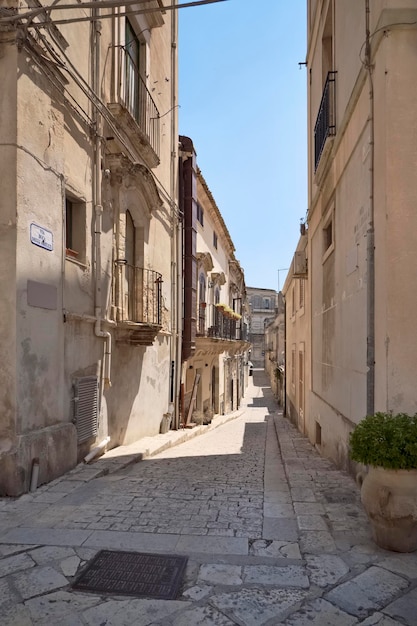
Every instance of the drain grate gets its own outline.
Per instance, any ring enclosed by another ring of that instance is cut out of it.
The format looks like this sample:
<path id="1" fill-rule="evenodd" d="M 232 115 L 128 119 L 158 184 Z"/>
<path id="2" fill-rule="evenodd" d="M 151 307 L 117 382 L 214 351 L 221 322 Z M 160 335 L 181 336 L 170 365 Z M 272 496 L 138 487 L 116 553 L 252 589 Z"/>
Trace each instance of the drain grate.
<path id="1" fill-rule="evenodd" d="M 102 550 L 90 562 L 72 585 L 72 589 L 77 590 L 126 595 L 172 600 L 177 598 L 187 562 L 187 557 L 155 554 Z"/>

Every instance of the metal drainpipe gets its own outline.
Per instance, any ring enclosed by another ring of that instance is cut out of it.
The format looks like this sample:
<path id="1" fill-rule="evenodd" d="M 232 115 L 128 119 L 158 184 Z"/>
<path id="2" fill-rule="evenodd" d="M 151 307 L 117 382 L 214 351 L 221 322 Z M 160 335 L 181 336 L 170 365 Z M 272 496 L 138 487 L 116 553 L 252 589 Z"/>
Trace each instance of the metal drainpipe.
<path id="1" fill-rule="evenodd" d="M 95 215 L 95 231 L 94 235 L 95 257 L 94 288 L 95 315 L 96 321 L 94 326 L 95 336 L 105 339 L 104 367 L 103 377 L 105 386 L 110 388 L 111 384 L 110 378 L 111 360 L 111 332 L 102 330 L 103 315 L 102 317 L 102 294 L 101 241 L 103 208 L 101 202 L 101 157 L 100 116 L 95 107 L 93 107 L 93 118 L 96 136 L 94 149 L 93 188 L 93 199 Z M 100 46 L 101 24 L 98 20 L 99 14 L 99 9 L 92 9 L 93 25 L 93 33 L 92 37 L 94 61 L 93 62 L 93 73 L 92 80 L 94 93 L 98 95 L 99 89 L 100 63 Z"/>
<path id="2" fill-rule="evenodd" d="M 286 299 L 283 294 L 284 312 L 284 371 L 283 392 L 284 390 L 283 397 L 283 414 L 286 418 L 287 398 L 287 388 L 286 390 L 287 384 L 287 341 L 286 337 L 287 325 L 287 318 Z"/>
<path id="3" fill-rule="evenodd" d="M 182 338 L 181 333 L 182 309 L 182 221 L 176 214 L 176 206 L 175 199 L 179 181 L 178 158 L 178 149 L 179 141 L 176 121 L 177 107 L 177 8 L 171 12 L 171 143 L 171 195 L 173 226 L 172 266 L 172 290 L 171 301 L 172 315 L 171 358 L 174 365 L 174 371 L 171 370 L 173 394 L 169 396 L 174 405 L 174 413 L 173 428 L 178 429 L 180 424 L 179 413 L 179 402 L 181 379 L 181 352 Z"/>
<path id="4" fill-rule="evenodd" d="M 178 430 L 180 426 L 180 399 L 181 391 L 182 369 L 182 326 L 183 304 L 183 271 L 183 225 L 182 220 L 178 220 L 177 225 L 177 255 L 178 259 L 177 264 L 177 325 L 176 342 L 177 346 L 176 355 L 177 360 L 176 365 L 176 375 L 175 404 L 175 426 Z"/>
<path id="5" fill-rule="evenodd" d="M 375 247 L 374 224 L 374 187 L 375 183 L 374 170 L 374 90 L 373 83 L 370 38 L 370 4 L 369 0 L 365 0 L 366 18 L 366 32 L 365 61 L 369 82 L 369 100 L 370 110 L 369 114 L 370 132 L 370 195 L 369 199 L 370 203 L 370 211 L 367 235 L 367 380 L 366 407 L 367 415 L 373 414 L 375 409 Z"/>

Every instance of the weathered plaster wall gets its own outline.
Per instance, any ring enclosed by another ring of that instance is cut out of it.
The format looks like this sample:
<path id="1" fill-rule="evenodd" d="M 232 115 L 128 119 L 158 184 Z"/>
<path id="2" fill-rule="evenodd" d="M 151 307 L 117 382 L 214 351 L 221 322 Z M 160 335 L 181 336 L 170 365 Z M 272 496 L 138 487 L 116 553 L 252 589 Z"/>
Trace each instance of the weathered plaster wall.
<path id="1" fill-rule="evenodd" d="M 322 430 L 321 451 L 342 465 L 348 466 L 347 449 L 349 431 L 365 415 L 368 390 L 366 350 L 367 334 L 367 310 L 369 303 L 367 233 L 371 216 L 372 175 L 369 82 L 356 57 L 364 41 L 364 6 L 336 5 L 335 52 L 337 119 L 337 129 L 328 163 L 324 157 L 316 174 L 310 157 L 309 234 L 309 255 L 311 262 L 312 341 L 312 376 L 311 417 L 312 427 L 317 420 Z M 412 312 L 415 302 L 416 281 L 415 216 L 417 145 L 417 125 L 411 104 L 417 96 L 413 72 L 415 52 L 415 28 L 403 27 L 397 23 L 416 17 L 415 3 L 403 2 L 400 8 L 396 2 L 371 2 L 371 32 L 382 24 L 389 25 L 372 38 L 375 129 L 374 195 L 375 245 L 375 409 L 416 412 L 413 374 L 417 365 Z M 320 95 L 316 78 L 321 66 L 320 34 L 311 49 L 310 63 L 313 81 L 310 91 L 310 133 L 313 132 Z M 328 213 L 333 207 L 334 251 L 326 257 L 323 253 L 324 230 Z M 393 10 L 380 13 L 385 7 Z"/>
<path id="2" fill-rule="evenodd" d="M 0 301 L 1 366 L 0 371 L 0 463 L 4 454 L 10 451 L 15 444 L 16 384 L 14 373 L 16 364 L 16 326 L 15 319 L 16 297 L 15 283 L 16 273 L 16 182 L 17 160 L 16 132 L 17 116 L 17 88 L 15 79 L 17 68 L 17 49 L 13 46 L 0 44 L 0 74 L 2 78 L 2 89 L 0 89 L 0 108 L 2 112 L 0 119 L 0 135 L 1 139 L 0 150 L 1 191 L 0 198 L 0 278 L 3 292 Z"/>
<path id="3" fill-rule="evenodd" d="M 413 413 L 417 411 L 414 374 L 417 366 L 414 315 L 416 287 L 417 248 L 415 244 L 417 221 L 415 206 L 417 194 L 417 123 L 413 103 L 417 96 L 417 88 L 413 77 L 417 32 L 414 28 L 394 30 L 382 42 L 377 65 L 377 83 L 376 102 L 385 102 L 385 107 L 378 107 L 376 111 L 376 164 L 375 177 L 376 193 L 376 262 L 377 266 L 376 283 L 376 407 L 382 410 L 403 411 Z"/>
<path id="4" fill-rule="evenodd" d="M 66 421 L 63 409 L 63 361 L 62 292 L 62 214 L 63 184 L 62 176 L 63 148 L 62 113 L 54 104 L 49 84 L 31 64 L 27 65 L 25 55 L 17 54 L 18 67 L 9 66 L 6 73 L 15 79 L 19 72 L 19 82 L 15 82 L 16 98 L 16 121 L 11 126 L 15 132 L 14 143 L 18 146 L 14 162 L 15 171 L 9 171 L 10 179 L 15 184 L 15 192 L 10 197 L 16 217 L 15 247 L 7 262 L 16 270 L 9 275 L 12 282 L 10 292 L 15 294 L 8 317 L 11 331 L 2 334 L 15 338 L 14 360 L 10 360 L 10 391 L 15 390 L 15 409 L 11 417 L 14 423 L 10 425 L 16 435 L 8 455 L 1 459 L 1 492 L 15 495 L 28 488 L 34 457 L 40 460 L 40 483 L 49 480 L 71 467 L 76 463 L 75 427 Z M 34 224 L 48 230 L 53 238 L 52 251 L 36 245 L 31 240 L 31 228 Z"/>
<path id="5" fill-rule="evenodd" d="M 112 387 L 104 390 L 101 378 L 103 369 L 104 341 L 94 334 L 94 238 L 93 149 L 88 126 L 81 122 L 44 75 L 24 53 L 18 53 L 16 45 L 1 47 L 0 68 L 4 80 L 0 100 L 4 113 L 0 121 L 0 135 L 7 146 L 1 146 L 2 187 L 0 234 L 1 247 L 0 268 L 7 295 L 0 304 L 3 357 L 1 406 L 2 422 L 0 429 L 0 492 L 14 495 L 28 489 L 33 458 L 40 458 L 40 482 L 45 482 L 65 472 L 77 462 L 84 447 L 78 447 L 73 418 L 73 380 L 78 377 L 97 375 L 101 381 L 99 438 L 111 435 L 111 445 L 130 442 L 143 436 L 158 433 L 162 415 L 167 411 L 169 399 L 169 376 L 173 355 L 170 344 L 172 208 L 175 204 L 176 182 L 177 109 L 162 118 L 160 163 L 154 171 L 156 184 L 163 199 L 160 207 L 142 207 L 151 212 L 142 264 L 163 274 L 163 330 L 150 347 L 120 346 L 115 341 L 114 324 L 103 324 L 113 335 Z M 166 13 L 164 27 L 153 30 L 148 39 L 149 88 L 162 115 L 172 107 L 177 78 L 172 75 L 176 52 L 171 46 L 171 13 Z M 115 214 L 108 179 L 104 175 L 102 204 L 101 265 L 103 318 L 113 315 L 112 286 Z M 85 204 L 85 247 L 79 260 L 65 260 L 65 191 Z M 90 24 L 62 26 L 61 31 L 69 44 L 66 50 L 77 69 L 87 81 L 91 81 Z M 101 34 L 102 75 L 99 80 L 104 103 L 110 101 L 111 20 L 103 20 Z M 30 227 L 33 222 L 53 233 L 53 249 L 49 251 L 30 243 Z M 69 81 L 67 88 L 83 110 L 91 116 L 92 105 L 67 73 Z M 134 202 L 142 202 L 142 198 L 133 200 L 127 190 L 122 199 L 125 209 Z M 39 296 L 35 301 L 28 293 L 28 280 Z"/>

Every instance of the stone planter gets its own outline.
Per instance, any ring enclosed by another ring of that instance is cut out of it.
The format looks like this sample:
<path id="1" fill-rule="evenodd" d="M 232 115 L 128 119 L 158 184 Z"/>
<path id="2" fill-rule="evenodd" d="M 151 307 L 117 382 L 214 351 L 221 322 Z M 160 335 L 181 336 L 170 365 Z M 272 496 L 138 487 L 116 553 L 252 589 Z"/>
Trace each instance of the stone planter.
<path id="1" fill-rule="evenodd" d="M 370 467 L 369 472 L 365 477 L 362 484 L 361 495 L 362 502 L 370 521 L 375 542 L 381 547 L 388 550 L 399 552 L 412 552 L 417 550 L 417 469 L 407 470 L 394 470 Z"/>

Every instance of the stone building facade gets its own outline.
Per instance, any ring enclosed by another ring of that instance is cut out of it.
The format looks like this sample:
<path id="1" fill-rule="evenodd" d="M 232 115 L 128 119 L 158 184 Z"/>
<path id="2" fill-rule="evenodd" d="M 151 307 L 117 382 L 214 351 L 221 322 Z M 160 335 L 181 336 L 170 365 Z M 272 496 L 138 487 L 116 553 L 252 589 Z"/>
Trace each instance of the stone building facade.
<path id="1" fill-rule="evenodd" d="M 126 16 L 120 9 L 82 8 L 69 10 L 58 4 L 47 14 L 32 3 L 8 2 L 9 11 L 0 17 L 0 73 L 4 79 L 0 95 L 0 157 L 2 172 L 0 203 L 0 264 L 4 296 L 0 305 L 0 332 L 2 351 L 0 410 L 0 494 L 16 495 L 29 489 L 33 464 L 39 461 L 39 482 L 47 482 L 74 466 L 91 448 L 101 443 L 112 447 L 160 432 L 161 417 L 168 411 L 176 412 L 180 381 L 180 333 L 182 310 L 180 291 L 172 288 L 174 277 L 181 276 L 180 219 L 178 201 L 177 56 L 177 10 L 164 10 L 162 0 L 152 0 Z"/>
<path id="2" fill-rule="evenodd" d="M 195 423 L 209 423 L 214 415 L 232 412 L 239 407 L 247 384 L 248 368 L 248 311 L 244 273 L 234 254 L 235 249 L 228 230 L 213 196 L 196 162 L 196 151 L 190 138 L 180 137 L 182 164 L 184 223 L 184 306 L 182 400 L 182 420 L 184 424 Z"/>
<path id="3" fill-rule="evenodd" d="M 414 375 L 417 365 L 417 345 L 413 312 L 415 303 L 417 254 L 415 242 L 417 180 L 415 174 L 417 159 L 417 120 L 414 103 L 417 96 L 417 84 L 415 80 L 415 47 L 417 35 L 417 4 L 415 0 L 366 0 L 359 2 L 324 0 L 308 0 L 308 48 L 307 52 L 308 118 L 308 286 L 311 362 L 310 378 L 307 382 L 309 413 L 305 429 L 313 443 L 319 444 L 324 455 L 348 467 L 348 434 L 364 416 L 375 411 L 417 412 Z"/>
<path id="4" fill-rule="evenodd" d="M 275 318 L 277 303 L 277 291 L 263 288 L 248 287 L 247 290 L 250 313 L 250 324 L 249 328 L 251 347 L 251 355 L 250 359 L 255 368 L 265 368 L 265 353 L 266 349 L 265 340 L 265 329 L 267 324 Z"/>

